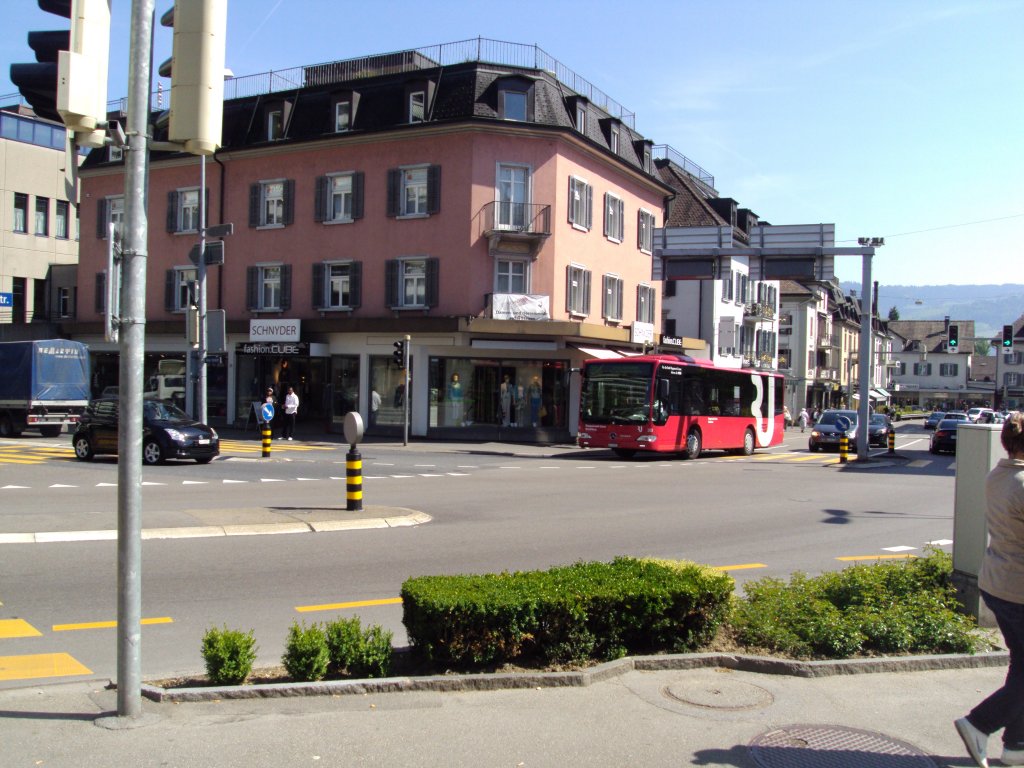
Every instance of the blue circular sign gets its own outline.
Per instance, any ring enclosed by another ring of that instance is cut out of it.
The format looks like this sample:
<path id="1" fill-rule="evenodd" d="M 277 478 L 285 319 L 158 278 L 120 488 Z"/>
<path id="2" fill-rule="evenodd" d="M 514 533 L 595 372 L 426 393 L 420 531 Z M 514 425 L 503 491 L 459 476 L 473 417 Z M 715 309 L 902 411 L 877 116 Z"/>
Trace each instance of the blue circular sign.
<path id="1" fill-rule="evenodd" d="M 272 403 L 264 403 L 261 408 L 261 414 L 263 421 L 268 423 L 273 420 L 275 411 Z"/>

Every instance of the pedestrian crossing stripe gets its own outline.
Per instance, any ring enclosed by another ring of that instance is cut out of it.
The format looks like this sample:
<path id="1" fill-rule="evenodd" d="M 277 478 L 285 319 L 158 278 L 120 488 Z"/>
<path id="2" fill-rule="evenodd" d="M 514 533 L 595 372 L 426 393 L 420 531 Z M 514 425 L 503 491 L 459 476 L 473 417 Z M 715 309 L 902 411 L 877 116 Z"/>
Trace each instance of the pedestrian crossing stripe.
<path id="1" fill-rule="evenodd" d="M 82 675 L 92 674 L 92 670 L 83 665 L 67 653 L 52 653 L 15 656 L 0 656 L 0 680 L 7 681 L 51 677 Z"/>
<path id="2" fill-rule="evenodd" d="M 41 636 L 41 632 L 27 622 L 22 619 L 0 619 L 0 639 L 6 639 Z"/>

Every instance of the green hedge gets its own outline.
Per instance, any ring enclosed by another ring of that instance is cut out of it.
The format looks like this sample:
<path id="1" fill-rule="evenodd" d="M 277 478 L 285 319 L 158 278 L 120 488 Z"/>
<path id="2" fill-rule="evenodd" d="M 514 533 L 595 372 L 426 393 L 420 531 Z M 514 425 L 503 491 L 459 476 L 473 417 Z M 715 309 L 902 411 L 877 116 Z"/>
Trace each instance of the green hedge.
<path id="1" fill-rule="evenodd" d="M 733 582 L 728 575 L 691 563 L 670 563 L 621 557 L 611 563 L 583 562 L 547 570 L 480 575 L 428 576 L 408 579 L 402 586 L 403 621 L 412 648 L 426 661 L 457 668 L 479 667 L 524 662 L 564 663 L 618 658 L 627 654 L 690 651 L 711 639 L 728 614 Z"/>
<path id="2" fill-rule="evenodd" d="M 844 658 L 856 655 L 975 652 L 985 641 L 976 635 L 974 619 L 959 612 L 960 607 L 951 581 L 952 557 L 936 549 L 927 556 L 898 562 L 856 566 L 811 578 L 799 572 L 787 582 L 769 577 L 745 584 L 746 598 L 737 602 L 730 624 L 740 645 L 764 649 L 800 658 Z"/>

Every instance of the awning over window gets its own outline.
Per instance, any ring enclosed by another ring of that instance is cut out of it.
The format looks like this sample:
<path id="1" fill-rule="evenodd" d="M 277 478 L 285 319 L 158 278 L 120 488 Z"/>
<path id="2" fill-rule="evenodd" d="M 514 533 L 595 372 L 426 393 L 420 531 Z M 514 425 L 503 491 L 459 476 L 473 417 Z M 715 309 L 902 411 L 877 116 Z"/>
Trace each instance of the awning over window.
<path id="1" fill-rule="evenodd" d="M 886 396 L 881 395 L 877 390 L 871 390 L 869 393 L 869 400 L 880 401 L 887 399 Z M 860 393 L 855 393 L 852 395 L 853 399 L 860 399 Z"/>
<path id="2" fill-rule="evenodd" d="M 889 392 L 883 388 L 879 387 L 872 391 L 882 396 L 883 399 L 887 399 L 891 396 Z"/>
<path id="3" fill-rule="evenodd" d="M 588 356 L 600 359 L 618 359 L 622 357 L 617 351 L 601 348 L 594 348 L 579 346 L 575 347 Z"/>

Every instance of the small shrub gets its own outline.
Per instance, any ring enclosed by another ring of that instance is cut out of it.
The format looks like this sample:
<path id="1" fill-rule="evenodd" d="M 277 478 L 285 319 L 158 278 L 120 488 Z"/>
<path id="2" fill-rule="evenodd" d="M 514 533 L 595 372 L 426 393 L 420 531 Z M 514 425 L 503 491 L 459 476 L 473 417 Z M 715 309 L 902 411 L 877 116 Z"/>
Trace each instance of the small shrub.
<path id="1" fill-rule="evenodd" d="M 255 643 L 253 630 L 246 632 L 228 629 L 225 625 L 223 629 L 211 628 L 205 634 L 202 641 L 202 654 L 205 662 L 207 675 L 213 685 L 239 685 L 245 682 L 251 672 L 256 656 L 257 647 Z"/>
<path id="2" fill-rule="evenodd" d="M 323 629 L 317 623 L 307 627 L 304 621 L 301 627 L 297 622 L 293 622 L 288 635 L 285 652 L 282 658 L 282 662 L 289 675 L 297 681 L 315 681 L 323 679 L 326 675 L 330 658 L 326 636 Z"/>
<path id="3" fill-rule="evenodd" d="M 326 624 L 325 629 L 331 669 L 337 673 L 346 673 L 354 677 L 365 678 L 389 676 L 391 669 L 393 652 L 392 645 L 393 633 L 375 625 L 363 630 L 358 616 L 348 619 L 341 618 Z"/>

